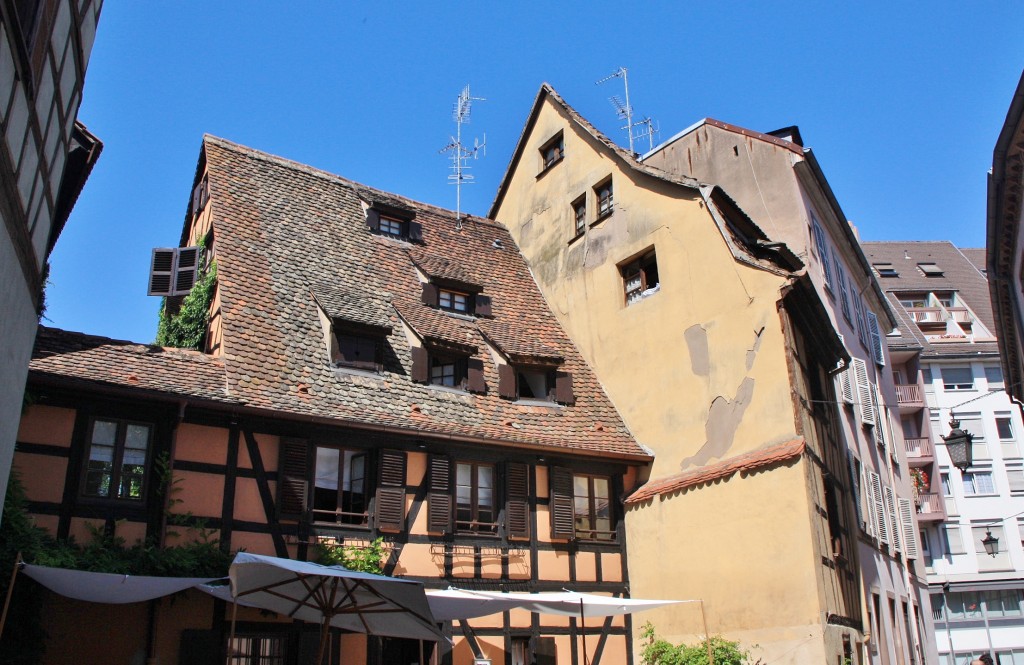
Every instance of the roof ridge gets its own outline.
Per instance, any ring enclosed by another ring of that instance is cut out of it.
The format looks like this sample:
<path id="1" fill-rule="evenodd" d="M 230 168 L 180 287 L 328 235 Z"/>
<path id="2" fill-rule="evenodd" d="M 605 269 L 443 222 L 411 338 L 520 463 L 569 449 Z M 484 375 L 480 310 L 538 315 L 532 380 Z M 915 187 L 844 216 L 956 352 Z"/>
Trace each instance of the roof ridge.
<path id="1" fill-rule="evenodd" d="M 370 185 L 356 181 L 323 169 L 254 148 L 220 137 L 207 133 L 203 137 L 204 142 L 209 142 L 242 155 L 317 177 L 336 182 L 353 188 L 357 194 L 366 192 L 385 196 L 418 208 L 432 211 L 440 215 L 455 216 L 455 211 L 433 204 L 413 199 Z M 473 221 L 491 227 L 506 229 L 503 225 L 493 220 L 475 215 L 463 214 L 462 221 Z"/>
<path id="2" fill-rule="evenodd" d="M 55 327 L 46 326 L 39 324 L 39 332 L 55 336 L 74 337 L 87 341 L 103 344 L 112 344 L 138 346 L 170 353 L 176 353 L 192 357 L 199 357 L 214 362 L 223 362 L 219 358 L 198 350 L 174 347 L 122 339 L 113 338 L 101 335 L 63 329 Z"/>

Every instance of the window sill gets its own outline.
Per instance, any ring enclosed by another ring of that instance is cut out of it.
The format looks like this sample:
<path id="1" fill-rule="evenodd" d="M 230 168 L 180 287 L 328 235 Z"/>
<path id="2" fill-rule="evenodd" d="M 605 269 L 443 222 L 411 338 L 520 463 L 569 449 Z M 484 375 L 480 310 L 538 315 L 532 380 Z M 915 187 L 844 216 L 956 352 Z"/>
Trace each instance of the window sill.
<path id="1" fill-rule="evenodd" d="M 469 322 L 473 322 L 477 320 L 477 317 L 471 314 L 438 308 L 437 311 L 447 316 L 457 319 Z"/>
<path id="2" fill-rule="evenodd" d="M 370 378 L 380 380 L 384 379 L 383 373 L 379 372 L 341 365 L 332 364 L 330 368 L 338 374 Z"/>
<path id="3" fill-rule="evenodd" d="M 599 215 L 598 215 L 594 221 L 588 225 L 592 228 L 596 226 L 612 216 L 615 210 L 614 208 L 613 208 Z"/>
<path id="4" fill-rule="evenodd" d="M 567 241 L 567 245 L 571 245 L 585 236 L 585 233 L 581 232 L 580 232 L 575 235 L 569 240 Z"/>
<path id="5" fill-rule="evenodd" d="M 458 387 L 447 386 L 435 384 L 431 384 L 423 384 L 427 388 L 434 391 L 455 395 L 466 396 L 472 396 L 473 394 L 466 390 Z"/>
<path id="6" fill-rule="evenodd" d="M 552 170 L 559 164 L 564 160 L 564 156 L 560 156 L 550 163 L 543 167 L 541 171 L 537 174 L 536 179 L 539 180 L 545 175 Z"/>
<path id="7" fill-rule="evenodd" d="M 554 401 L 532 398 L 518 398 L 513 403 L 524 406 L 543 407 L 557 409 L 562 407 L 562 405 Z"/>

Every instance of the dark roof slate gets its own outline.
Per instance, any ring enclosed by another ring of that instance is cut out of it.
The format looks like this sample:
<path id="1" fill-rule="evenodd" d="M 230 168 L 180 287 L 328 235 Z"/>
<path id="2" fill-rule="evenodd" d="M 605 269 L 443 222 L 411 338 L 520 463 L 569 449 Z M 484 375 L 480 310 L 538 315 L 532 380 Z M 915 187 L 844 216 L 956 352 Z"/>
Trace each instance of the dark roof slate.
<path id="1" fill-rule="evenodd" d="M 310 288 L 313 296 L 327 315 L 332 318 L 378 328 L 391 328 L 390 316 L 391 312 L 389 293 L 376 296 L 362 294 L 350 289 L 341 288 L 330 283 L 316 283 Z"/>

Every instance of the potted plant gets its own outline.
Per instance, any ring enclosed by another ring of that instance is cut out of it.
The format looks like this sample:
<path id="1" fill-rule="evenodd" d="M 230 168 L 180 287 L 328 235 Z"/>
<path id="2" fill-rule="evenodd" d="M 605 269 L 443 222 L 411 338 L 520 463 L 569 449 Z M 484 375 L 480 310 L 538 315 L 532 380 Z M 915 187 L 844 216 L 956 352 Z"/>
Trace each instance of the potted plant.
<path id="1" fill-rule="evenodd" d="M 921 506 L 921 495 L 927 493 L 929 488 L 929 477 L 926 471 L 920 468 L 916 468 L 911 470 L 912 487 L 915 504 Z"/>

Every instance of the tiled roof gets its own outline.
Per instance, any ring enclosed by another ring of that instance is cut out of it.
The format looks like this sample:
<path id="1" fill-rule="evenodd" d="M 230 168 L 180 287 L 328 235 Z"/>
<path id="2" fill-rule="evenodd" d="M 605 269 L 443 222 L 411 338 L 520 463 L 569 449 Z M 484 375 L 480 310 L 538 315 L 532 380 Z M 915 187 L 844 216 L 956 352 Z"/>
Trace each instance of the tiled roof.
<path id="1" fill-rule="evenodd" d="M 892 336 L 887 339 L 890 347 L 913 346 L 921 347 L 923 356 L 997 353 L 996 332 L 987 281 L 977 265 L 963 252 L 948 241 L 887 241 L 861 243 L 871 265 L 890 264 L 898 276 L 877 278 L 882 289 L 888 293 L 891 305 L 898 318 L 899 337 Z M 897 298 L 898 294 L 916 292 L 948 292 L 955 291 L 993 337 L 985 341 L 969 342 L 945 341 L 933 343 L 928 341 Z M 928 277 L 918 266 L 933 262 L 943 274 Z"/>
<path id="2" fill-rule="evenodd" d="M 987 257 L 987 249 L 983 247 L 981 248 L 960 248 L 960 252 L 981 272 L 984 274 L 987 269 L 986 265 Z"/>
<path id="3" fill-rule="evenodd" d="M 467 285 L 479 286 L 472 270 L 451 258 L 433 255 L 419 248 L 412 248 L 409 253 L 412 260 L 427 276 L 433 279 L 449 280 Z"/>
<path id="4" fill-rule="evenodd" d="M 147 345 L 66 331 L 40 326 L 30 366 L 30 376 L 35 379 L 55 378 L 62 381 L 69 379 L 98 386 L 124 387 L 169 395 L 205 399 L 223 402 L 233 402 L 226 391 L 226 377 L 224 363 L 217 359 L 199 352 Z"/>
<path id="5" fill-rule="evenodd" d="M 747 453 L 713 464 L 660 479 L 652 480 L 639 488 L 625 500 L 627 505 L 637 504 L 651 499 L 656 496 L 664 495 L 679 491 L 701 484 L 724 478 L 739 472 L 751 471 L 773 465 L 802 455 L 806 444 L 802 437 L 790 441 Z"/>
<path id="6" fill-rule="evenodd" d="M 388 294 L 382 294 L 378 297 L 366 295 L 353 290 L 341 288 L 329 283 L 316 283 L 311 288 L 313 296 L 329 317 L 359 324 L 381 328 L 391 328 L 390 313 L 390 298 Z"/>
<path id="7" fill-rule="evenodd" d="M 204 141 L 210 183 L 223 331 L 222 351 L 231 395 L 251 407 L 353 423 L 556 449 L 585 454 L 646 458 L 650 457 L 631 436 L 597 380 L 547 307 L 509 232 L 495 222 L 466 216 L 458 230 L 454 213 L 372 189 L 319 170 L 209 136 Z M 516 328 L 518 337 L 565 357 L 563 369 L 572 372 L 576 406 L 536 406 L 503 400 L 497 395 L 498 372 L 475 321 L 449 316 L 421 304 L 421 285 L 411 255 L 442 257 L 468 274 L 492 300 L 493 322 Z M 327 281 L 348 293 L 377 299 L 391 293 L 393 329 L 386 342 L 384 372 L 378 378 L 341 372 L 329 366 L 316 304 L 309 293 Z M 487 394 L 475 395 L 412 382 L 411 353 L 403 319 L 419 334 L 471 344 L 484 365 Z M 367 230 L 362 201 L 379 201 L 414 211 L 423 231 L 422 245 L 376 235 Z"/>
<path id="8" fill-rule="evenodd" d="M 479 329 L 489 341 L 514 362 L 546 361 L 560 364 L 564 359 L 558 349 L 545 345 L 523 335 L 522 331 L 512 322 L 483 320 L 478 323 Z"/>

